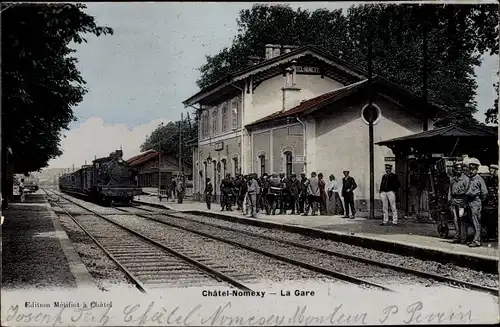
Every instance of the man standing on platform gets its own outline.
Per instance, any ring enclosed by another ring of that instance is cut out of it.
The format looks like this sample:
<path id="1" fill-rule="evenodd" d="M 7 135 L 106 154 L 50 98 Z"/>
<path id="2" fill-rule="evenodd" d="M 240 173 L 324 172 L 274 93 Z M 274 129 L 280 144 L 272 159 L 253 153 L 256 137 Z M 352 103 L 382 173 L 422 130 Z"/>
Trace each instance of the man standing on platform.
<path id="1" fill-rule="evenodd" d="M 320 189 L 319 188 L 319 181 L 317 177 L 316 172 L 312 172 L 311 174 L 311 178 L 308 179 L 307 188 L 309 207 L 311 208 L 312 216 L 316 216 L 319 204 Z M 307 216 L 309 212 L 305 212 L 303 216 Z"/>
<path id="2" fill-rule="evenodd" d="M 381 181 L 379 193 L 383 203 L 383 221 L 380 226 L 388 225 L 389 213 L 389 204 L 392 212 L 392 221 L 393 225 L 398 225 L 398 215 L 396 201 L 396 194 L 400 187 L 400 183 L 397 175 L 392 172 L 392 165 L 386 163 L 385 168 L 386 172 L 383 176 Z"/>
<path id="3" fill-rule="evenodd" d="M 358 187 L 353 177 L 348 174 L 351 172 L 347 171 L 343 171 L 344 176 L 342 180 L 343 184 L 342 189 L 342 195 L 344 199 L 345 214 L 344 218 L 349 218 L 349 208 L 351 209 L 352 215 L 350 218 L 353 219 L 355 218 L 356 212 L 354 205 L 354 190 Z"/>
<path id="4" fill-rule="evenodd" d="M 289 183 L 290 201 L 291 211 L 292 209 L 291 213 L 293 216 L 296 212 L 299 214 L 301 213 L 299 203 L 299 194 L 301 186 L 301 182 L 297 180 L 295 172 L 291 174 L 291 179 Z"/>
<path id="5" fill-rule="evenodd" d="M 448 198 L 450 205 L 450 209 L 454 219 L 455 229 L 455 234 L 453 243 L 465 243 L 467 239 L 467 222 L 464 216 L 466 204 L 466 193 L 469 186 L 469 179 L 463 172 L 463 167 L 461 162 L 455 162 L 453 172 L 453 176 L 450 180 L 450 185 Z"/>
<path id="6" fill-rule="evenodd" d="M 213 191 L 213 186 L 210 178 L 207 178 L 206 180 L 205 193 L 205 198 L 208 210 L 211 210 L 212 195 Z"/>
<path id="7" fill-rule="evenodd" d="M 225 178 L 221 181 L 220 187 L 221 193 L 221 207 L 222 211 L 229 210 L 227 211 L 232 211 L 231 206 L 232 205 L 231 201 L 231 197 L 233 190 L 233 184 L 231 178 L 231 174 L 227 173 Z"/>
<path id="8" fill-rule="evenodd" d="M 179 177 L 179 178 L 176 185 L 177 191 L 177 195 L 178 203 L 181 204 L 183 203 L 183 200 L 185 196 L 185 177 Z"/>
<path id="9" fill-rule="evenodd" d="M 307 201 L 307 188 L 308 178 L 307 180 L 306 175 L 303 171 L 300 175 L 301 177 L 299 183 L 300 181 L 299 194 L 299 214 L 304 214 L 307 210 L 308 212 Z"/>
<path id="10" fill-rule="evenodd" d="M 469 247 L 481 247 L 481 219 L 482 201 L 486 200 L 488 195 L 488 191 L 484 179 L 478 174 L 478 170 L 480 163 L 478 159 L 472 158 L 469 162 L 470 180 L 469 187 L 466 193 L 467 199 L 468 204 L 470 209 L 473 226 L 475 231 L 475 235 L 473 241 L 469 245 Z"/>
<path id="11" fill-rule="evenodd" d="M 256 218 L 256 213 L 257 195 L 260 191 L 260 188 L 257 181 L 257 175 L 253 173 L 249 175 L 248 190 L 248 204 L 250 207 L 251 218 Z"/>
<path id="12" fill-rule="evenodd" d="M 281 191 L 279 197 L 279 210 L 280 208 L 279 214 L 286 214 L 288 199 L 289 192 L 288 187 L 289 181 L 285 176 L 285 172 L 284 174 L 283 172 L 279 174 Z"/>

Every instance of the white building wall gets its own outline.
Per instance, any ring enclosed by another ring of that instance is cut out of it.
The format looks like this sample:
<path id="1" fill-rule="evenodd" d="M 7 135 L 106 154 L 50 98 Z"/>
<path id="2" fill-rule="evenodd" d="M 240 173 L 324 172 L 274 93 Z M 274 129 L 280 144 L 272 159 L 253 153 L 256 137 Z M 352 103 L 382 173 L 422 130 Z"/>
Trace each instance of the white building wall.
<path id="1" fill-rule="evenodd" d="M 246 94 L 245 95 L 244 125 L 246 125 L 271 114 L 282 110 L 283 102 L 283 94 L 282 89 L 285 85 L 285 77 L 279 75 L 263 82 L 256 88 L 254 93 Z M 293 101 L 299 104 L 303 100 L 310 99 L 339 88 L 344 85 L 327 77 L 322 78 L 318 75 L 313 75 L 297 74 L 295 87 L 300 88 L 300 91 L 291 93 L 288 101 Z"/>
<path id="2" fill-rule="evenodd" d="M 369 199 L 369 180 L 370 176 L 369 159 L 369 136 L 368 125 L 361 119 L 361 105 L 352 105 L 333 111 L 333 114 L 316 119 L 316 132 L 315 145 L 308 146 L 308 153 L 316 152 L 316 172 L 321 172 L 326 176 L 333 173 L 339 182 L 343 176 L 343 171 L 348 170 L 355 179 L 358 186 L 355 192 L 355 200 Z M 379 120 L 374 126 L 374 143 L 381 141 L 408 135 L 422 131 L 422 123 L 418 119 L 399 110 L 389 103 L 381 101 L 375 104 L 380 107 L 382 114 Z M 381 178 L 384 173 L 385 157 L 394 157 L 392 151 L 386 147 L 374 145 L 375 198 L 378 199 L 378 191 L 380 184 Z M 308 172 L 313 171 L 308 168 Z"/>

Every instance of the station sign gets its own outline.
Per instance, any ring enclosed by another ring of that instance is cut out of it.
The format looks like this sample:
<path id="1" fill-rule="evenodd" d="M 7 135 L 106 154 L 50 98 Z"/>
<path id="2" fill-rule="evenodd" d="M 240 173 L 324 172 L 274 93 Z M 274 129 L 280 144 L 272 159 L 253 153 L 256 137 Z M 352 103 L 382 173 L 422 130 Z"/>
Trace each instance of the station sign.
<path id="1" fill-rule="evenodd" d="M 320 74 L 320 70 L 318 67 L 302 66 L 298 66 L 296 67 L 296 71 L 297 73 L 310 74 Z"/>
<path id="2" fill-rule="evenodd" d="M 224 142 L 218 142 L 217 144 L 216 142 L 214 146 L 215 150 L 216 151 L 220 151 L 224 149 Z"/>
<path id="3" fill-rule="evenodd" d="M 305 163 L 306 159 L 306 158 L 307 157 L 298 155 L 294 157 L 294 163 Z"/>

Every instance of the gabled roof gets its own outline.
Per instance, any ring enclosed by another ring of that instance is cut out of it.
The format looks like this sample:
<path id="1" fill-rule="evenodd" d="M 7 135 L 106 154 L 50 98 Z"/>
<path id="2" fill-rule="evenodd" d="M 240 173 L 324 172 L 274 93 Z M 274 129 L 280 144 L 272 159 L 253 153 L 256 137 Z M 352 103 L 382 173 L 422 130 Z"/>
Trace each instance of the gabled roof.
<path id="1" fill-rule="evenodd" d="M 155 152 L 156 151 L 151 149 L 149 150 L 148 150 L 139 154 L 139 155 L 134 156 L 126 160 L 128 161 L 125 161 L 129 164 L 134 161 L 150 153 Z"/>
<path id="2" fill-rule="evenodd" d="M 498 127 L 475 124 L 465 122 L 465 123 L 458 124 L 422 132 L 389 140 L 374 143 L 381 146 L 421 140 L 428 140 L 440 138 L 473 137 L 498 139 Z"/>
<path id="3" fill-rule="evenodd" d="M 266 122 L 287 117 L 293 117 L 311 113 L 325 106 L 342 99 L 368 86 L 368 80 L 366 79 L 359 82 L 348 85 L 308 100 L 303 101 L 297 106 L 285 111 L 280 111 L 267 116 L 245 126 L 250 127 Z M 417 103 L 422 100 L 416 96 L 395 84 L 380 76 L 374 76 L 372 82 L 372 86 L 381 86 L 390 89 L 399 95 L 407 98 L 411 101 Z M 439 114 L 446 112 L 443 109 L 433 104 L 429 104 L 429 108 Z"/>
<path id="4" fill-rule="evenodd" d="M 127 160 L 127 163 L 131 166 L 136 166 L 144 163 L 149 161 L 158 156 L 159 152 L 152 150 Z"/>
<path id="5" fill-rule="evenodd" d="M 288 53 L 266 60 L 254 65 L 246 67 L 231 73 L 220 79 L 216 82 L 204 88 L 194 95 L 184 101 L 183 104 L 187 106 L 194 104 L 210 94 L 215 92 L 232 83 L 239 81 L 259 72 L 263 71 L 309 54 L 322 60 L 333 66 L 350 74 L 360 79 L 364 79 L 366 75 L 364 71 L 357 67 L 340 59 L 335 57 L 330 54 L 311 45 L 307 45 L 298 48 Z"/>

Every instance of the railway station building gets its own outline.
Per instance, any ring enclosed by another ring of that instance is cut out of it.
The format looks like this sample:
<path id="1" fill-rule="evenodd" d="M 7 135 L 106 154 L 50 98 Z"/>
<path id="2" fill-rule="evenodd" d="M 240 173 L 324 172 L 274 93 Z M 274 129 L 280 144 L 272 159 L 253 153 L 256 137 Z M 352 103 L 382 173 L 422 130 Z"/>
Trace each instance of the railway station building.
<path id="1" fill-rule="evenodd" d="M 205 178 L 210 176 L 215 187 L 216 199 L 220 198 L 220 183 L 226 172 L 247 174 L 253 172 L 259 174 L 284 172 L 288 174 L 304 172 L 308 175 L 313 171 L 323 173 L 326 179 L 332 173 L 341 184 L 343 170 L 349 170 L 358 185 L 354 195 L 359 210 L 368 209 L 370 193 L 369 186 L 369 126 L 367 121 L 368 87 L 367 73 L 356 67 L 312 46 L 296 47 L 272 45 L 266 45 L 264 60 L 252 57 L 246 67 L 203 89 L 185 101 L 184 105 L 196 108 L 199 113 L 199 133 L 197 145 L 193 151 L 193 179 L 194 195 L 203 193 Z M 381 77 L 375 76 L 372 81 L 373 104 L 376 109 L 376 118 L 374 122 L 374 142 L 405 136 L 433 128 L 433 121 L 443 112 L 436 106 L 429 104 L 424 112 L 423 101 L 417 96 Z M 395 163 L 395 155 L 388 146 L 374 147 L 375 182 L 376 194 L 384 171 L 384 163 Z M 402 175 L 404 167 L 396 165 L 395 172 Z M 381 207 L 381 202 L 376 198 L 376 207 Z"/>
<path id="2" fill-rule="evenodd" d="M 138 182 L 140 187 L 151 188 L 158 188 L 159 176 L 161 173 L 161 181 L 160 185 L 162 189 L 165 189 L 167 185 L 171 182 L 171 178 L 183 173 L 179 168 L 178 159 L 163 151 L 160 158 L 160 152 L 152 150 L 148 150 L 127 160 L 127 162 L 132 168 L 137 170 L 138 174 Z M 184 176 L 190 176 L 192 173 L 191 168 L 184 169 Z"/>

